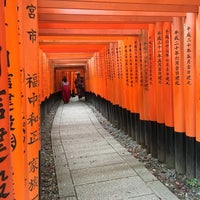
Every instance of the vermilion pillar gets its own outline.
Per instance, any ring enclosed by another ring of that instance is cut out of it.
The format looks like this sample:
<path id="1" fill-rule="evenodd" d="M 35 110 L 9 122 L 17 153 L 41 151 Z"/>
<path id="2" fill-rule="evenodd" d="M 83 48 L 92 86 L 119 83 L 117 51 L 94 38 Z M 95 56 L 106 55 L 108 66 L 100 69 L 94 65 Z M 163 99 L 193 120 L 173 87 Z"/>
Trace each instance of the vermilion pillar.
<path id="1" fill-rule="evenodd" d="M 28 195 L 27 199 L 37 199 L 39 194 L 39 159 L 40 137 L 40 131 L 39 100 L 39 95 L 38 93 L 39 89 L 39 85 L 38 54 L 38 34 L 37 25 L 38 21 L 37 14 L 37 0 L 24 0 L 21 5 L 22 13 L 22 21 L 23 19 L 22 28 L 22 36 L 23 40 L 22 49 L 23 57 L 22 64 L 24 67 L 24 79 L 22 83 L 25 89 L 25 94 L 26 116 L 25 114 L 26 120 L 26 136 L 25 140 L 26 148 L 27 162 L 27 166 L 28 178 L 26 184 L 26 190 L 28 191 Z"/>
<path id="2" fill-rule="evenodd" d="M 143 131 L 145 148 L 149 151 L 150 141 L 150 133 L 149 129 L 150 123 L 149 125 L 150 115 L 150 108 L 151 104 L 149 104 L 150 95 L 149 84 L 149 65 L 148 43 L 148 34 L 147 30 L 144 29 L 142 32 L 142 67 L 143 65 L 142 70 L 141 90 L 142 96 L 142 110 L 143 115 L 141 115 L 141 131 L 142 133 Z"/>
<path id="3" fill-rule="evenodd" d="M 164 98 L 164 104 L 165 110 L 164 108 L 165 128 L 166 137 L 165 139 L 166 143 L 166 147 L 165 152 L 166 150 L 166 163 L 168 167 L 173 168 L 174 168 L 174 127 L 174 120 L 173 115 L 174 111 L 173 104 L 173 94 L 172 73 L 172 48 L 171 27 L 171 22 L 164 22 L 163 25 L 163 76 L 164 94 L 163 92 Z"/>
<path id="4" fill-rule="evenodd" d="M 13 194 L 13 188 L 12 183 L 13 185 L 12 176 L 12 172 L 11 165 L 12 167 L 11 156 L 11 145 L 10 141 L 9 118 L 9 103 L 8 98 L 9 100 L 8 83 L 7 85 L 8 75 L 7 66 L 6 43 L 5 24 L 4 1 L 0 1 L 0 11 L 1 15 L 0 20 L 0 31 L 1 29 L 0 38 L 0 199 L 5 199 L 7 200 L 14 199 Z"/>
<path id="5" fill-rule="evenodd" d="M 165 123 L 164 114 L 164 96 L 163 89 L 164 91 L 163 76 L 164 75 L 163 72 L 164 72 L 163 67 L 163 23 L 161 22 L 156 22 L 155 29 L 155 56 L 156 76 L 156 100 L 157 108 L 156 106 L 157 122 L 157 132 L 158 144 L 157 142 L 158 150 L 158 159 L 163 162 L 165 162 L 165 136 L 164 121 Z"/>
<path id="6" fill-rule="evenodd" d="M 140 97 L 139 92 L 139 88 L 140 80 L 139 78 L 140 72 L 139 68 L 140 70 L 140 41 L 139 37 L 136 37 L 133 42 L 134 42 L 133 45 L 134 64 L 134 70 L 133 68 L 134 74 L 134 79 L 133 77 L 134 85 L 134 101 L 135 119 L 135 138 L 138 143 L 140 143 L 140 130 L 139 115 L 140 111 L 139 102 L 140 102 L 139 97 Z"/>
<path id="7" fill-rule="evenodd" d="M 148 35 L 148 53 L 149 71 L 149 82 L 148 86 L 149 92 L 149 99 L 150 109 L 149 107 L 151 125 L 150 140 L 150 151 L 153 157 L 157 157 L 157 138 L 156 119 L 156 77 L 155 56 L 155 24 L 149 24 Z"/>
<path id="8" fill-rule="evenodd" d="M 184 115 L 185 117 L 184 100 L 184 91 L 183 76 L 184 78 L 183 71 L 184 62 L 183 45 L 184 38 L 183 36 L 184 34 L 183 29 L 184 23 L 183 18 L 179 17 L 174 17 L 173 19 L 172 30 L 172 68 L 173 90 L 173 97 L 174 115 L 174 119 L 175 141 L 175 166 L 176 170 L 180 173 L 185 173 L 185 122 Z"/>
<path id="9" fill-rule="evenodd" d="M 196 59 L 196 23 L 197 15 L 194 13 L 187 13 L 186 18 L 185 24 L 184 45 L 184 93 L 185 93 L 184 97 L 185 101 L 184 100 L 185 108 L 185 116 L 186 140 L 186 173 L 187 177 L 191 178 L 195 177 L 195 145 L 196 127 L 196 123 L 195 108 L 196 110 L 195 102 L 196 104 L 195 97 L 195 93 Z"/>
<path id="10" fill-rule="evenodd" d="M 196 88 L 195 92 L 196 94 L 195 98 L 196 102 L 195 104 L 196 108 L 195 112 L 196 116 L 196 177 L 198 180 L 199 183 L 200 181 L 200 145 L 200 125 L 199 127 L 200 121 L 200 85 L 200 8 L 199 6 L 199 11 L 197 19 L 197 29 L 196 46 L 196 82 Z"/>
<path id="11" fill-rule="evenodd" d="M 20 67 L 19 44 L 18 19 L 17 6 L 17 1 L 7 0 L 5 9 L 6 13 L 6 45 L 9 57 L 8 76 L 9 100 L 9 105 L 10 127 L 12 154 L 13 185 L 14 189 L 14 199 L 25 199 L 25 175 L 24 166 L 24 146 L 23 141 L 24 137 L 22 129 L 22 117 L 18 114 L 21 113 L 21 93 L 19 92 L 21 87 L 20 72 Z"/>

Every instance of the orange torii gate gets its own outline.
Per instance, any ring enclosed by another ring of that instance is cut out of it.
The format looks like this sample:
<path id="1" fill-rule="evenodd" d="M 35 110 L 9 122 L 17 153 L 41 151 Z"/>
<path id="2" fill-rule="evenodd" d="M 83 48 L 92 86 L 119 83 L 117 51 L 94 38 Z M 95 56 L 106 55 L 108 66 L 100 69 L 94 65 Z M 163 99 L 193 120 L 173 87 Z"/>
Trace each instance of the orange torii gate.
<path id="1" fill-rule="evenodd" d="M 126 110 L 126 114 L 131 111 L 139 114 L 140 123 L 144 120 L 144 124 L 137 125 L 142 128 L 150 121 L 157 124 L 157 135 L 155 135 L 160 142 L 153 141 L 153 136 L 145 130 L 139 130 L 135 138 L 143 145 L 149 145 L 149 134 L 151 143 L 157 146 L 157 152 L 151 147 L 149 147 L 153 154 L 158 157 L 161 162 L 166 162 L 168 166 L 175 167 L 180 173 L 186 173 L 188 177 L 194 177 L 196 172 L 194 168 L 196 162 L 194 138 L 198 137 L 197 129 L 195 129 L 195 93 L 194 86 L 195 82 L 196 50 L 195 45 L 197 45 L 195 24 L 197 17 L 195 14 L 187 13 L 186 18 L 180 17 L 174 17 L 172 22 L 158 22 L 155 24 L 150 24 L 148 30 L 148 37 L 144 35 L 138 36 L 138 41 L 133 39 L 130 43 L 135 45 L 132 54 L 127 53 L 129 44 L 126 39 L 122 40 L 119 44 L 122 50 L 121 58 L 122 60 L 122 70 L 123 78 L 121 91 L 119 91 L 120 87 L 114 88 L 117 82 L 112 76 L 114 72 L 112 66 L 117 64 L 116 60 L 112 60 L 111 50 L 107 47 L 107 53 L 105 65 L 101 66 L 106 69 L 103 70 L 107 77 L 107 81 L 102 83 L 108 86 L 104 87 L 107 91 L 108 97 L 103 97 L 114 106 L 115 104 L 115 91 L 118 90 L 118 93 L 123 96 L 123 101 L 121 104 L 117 101 L 120 107 Z M 138 66 L 134 72 L 135 82 L 139 85 L 133 84 L 132 90 L 129 84 L 131 84 L 132 68 L 131 64 L 134 59 L 134 66 Z M 95 68 L 95 62 L 90 62 L 88 67 L 92 73 L 87 75 L 94 78 L 96 72 L 91 68 Z M 96 90 L 89 91 L 98 95 Z M 190 160 L 190 164 L 186 166 L 187 160 Z M 188 28 L 184 30 L 184 22 Z M 145 50 L 149 53 L 145 56 Z M 94 84 L 90 82 L 89 85 Z M 132 108 L 132 101 L 134 106 Z M 135 95 L 139 95 L 137 98 Z"/>
<path id="2" fill-rule="evenodd" d="M 1 85 L 1 104 L 5 110 L 1 112 L 1 141 L 5 142 L 1 146 L 1 170 L 5 170 L 1 172 L 1 184 L 0 199 L 39 199 L 39 189 L 38 185 L 39 181 L 39 151 L 40 147 L 39 112 L 39 92 L 37 54 L 38 50 L 37 33 L 37 15 L 35 12 L 37 5 L 37 1 L 33 0 L 34 1 L 7 1 L 4 5 L 2 0 L 0 5 L 1 11 L 1 38 Z M 7 161 L 10 165 L 5 165 Z M 11 175 L 7 172 L 12 172 L 12 177 Z M 7 155 L 5 156 L 5 151 L 7 151 Z"/>
<path id="3" fill-rule="evenodd" d="M 95 23 L 96 18 L 92 19 L 90 23 L 76 23 L 77 18 L 69 14 L 69 19 L 74 20 L 72 23 L 56 22 L 50 24 L 43 22 L 39 23 L 40 37 L 38 31 L 37 0 L 17 1 L 19 0 L 0 2 L 0 26 L 1 30 L 0 39 L 0 123 L 1 149 L 0 164 L 1 168 L 0 191 L 0 198 L 7 199 L 38 199 L 39 167 L 40 133 L 40 117 L 39 106 L 54 93 L 58 92 L 61 79 L 65 74 L 70 81 L 72 87 L 76 72 L 80 71 L 85 77 L 86 92 L 93 95 L 105 108 L 101 108 L 112 122 L 118 121 L 119 127 L 125 129 L 127 133 L 143 146 L 155 157 L 181 173 L 185 173 L 190 178 L 200 178 L 200 161 L 199 157 L 200 141 L 199 123 L 200 119 L 199 93 L 200 17 L 196 6 L 190 6 L 189 11 L 183 5 L 180 12 L 176 12 L 179 6 L 167 5 L 174 13 L 174 17 L 168 16 L 172 14 L 160 5 L 143 5 L 148 12 L 135 12 L 137 16 L 128 16 L 141 6 L 130 7 L 131 11 L 123 11 L 120 19 L 112 17 L 109 10 L 100 12 L 109 14 L 109 23 L 105 22 L 107 17 L 95 15 L 102 23 Z M 91 15 L 86 17 L 82 8 L 80 16 L 87 21 Z M 130 23 L 119 23 L 121 19 L 129 19 Z M 85 2 L 84 7 L 88 10 L 91 2 Z M 51 12 L 40 7 L 39 12 Z M 119 2 L 124 9 L 130 8 Z M 47 1 L 51 6 L 57 2 Z M 114 2 L 112 1 L 111 7 L 116 8 Z M 154 18 L 154 8 L 158 13 Z M 66 28 L 69 36 L 64 36 Z M 69 1 L 76 7 L 75 2 Z M 61 33 L 57 36 L 49 35 Z M 138 4 L 142 1 L 133 1 Z M 57 20 L 63 19 L 60 15 Z M 133 4 L 131 0 L 125 1 Z M 45 15 L 40 17 L 45 20 Z M 42 0 L 41 5 L 46 4 Z M 197 5 L 194 1 L 191 5 Z M 138 24 L 134 22 L 138 19 Z M 173 4 L 173 0 L 169 1 Z"/>

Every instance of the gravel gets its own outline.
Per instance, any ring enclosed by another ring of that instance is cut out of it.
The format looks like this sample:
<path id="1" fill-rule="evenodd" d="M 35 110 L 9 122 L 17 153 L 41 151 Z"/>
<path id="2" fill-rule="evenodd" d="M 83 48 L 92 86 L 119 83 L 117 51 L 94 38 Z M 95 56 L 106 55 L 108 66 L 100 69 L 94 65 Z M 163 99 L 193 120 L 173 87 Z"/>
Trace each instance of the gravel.
<path id="1" fill-rule="evenodd" d="M 132 154 L 136 158 L 141 162 L 143 162 L 148 170 L 154 175 L 167 187 L 181 200 L 200 200 L 200 186 L 197 185 L 196 179 L 192 179 L 188 180 L 185 175 L 179 174 L 173 169 L 168 169 L 165 164 L 161 163 L 155 158 L 154 158 L 144 149 L 121 130 L 120 130 L 115 127 L 96 110 L 90 103 L 86 104 L 92 109 L 95 115 L 103 127 Z M 51 129 L 53 120 L 57 109 L 61 101 L 57 101 L 52 107 L 48 115 L 44 121 L 41 127 L 41 143 L 40 166 L 40 200 L 59 200 L 58 188 L 57 184 L 55 167 L 52 148 L 51 143 Z"/>
<path id="2" fill-rule="evenodd" d="M 59 198 L 58 188 L 57 183 L 55 165 L 53 155 L 51 137 L 51 130 L 54 117 L 56 113 L 56 111 L 60 103 L 60 101 L 56 101 L 52 106 L 50 111 L 43 122 L 42 121 L 41 130 L 41 141 L 40 162 L 40 200 L 58 200 Z"/>

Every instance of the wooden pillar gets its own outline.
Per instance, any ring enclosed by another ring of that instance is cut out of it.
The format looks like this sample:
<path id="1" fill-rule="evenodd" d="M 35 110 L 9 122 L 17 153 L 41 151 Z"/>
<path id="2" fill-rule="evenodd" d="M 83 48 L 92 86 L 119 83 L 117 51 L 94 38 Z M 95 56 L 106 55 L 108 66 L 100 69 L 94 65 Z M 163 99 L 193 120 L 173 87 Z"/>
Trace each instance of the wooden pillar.
<path id="1" fill-rule="evenodd" d="M 199 184 L 200 182 L 200 125 L 199 127 L 200 121 L 200 85 L 200 8 L 199 6 L 199 11 L 197 21 L 197 25 L 196 46 L 196 82 L 196 88 L 195 92 L 196 94 L 195 98 L 196 104 L 195 102 L 196 109 L 196 113 L 195 111 L 196 117 L 196 177 L 198 181 Z"/>
<path id="2" fill-rule="evenodd" d="M 35 199 L 39 198 L 39 160 L 40 138 L 40 126 L 39 121 L 40 123 L 39 112 L 39 93 L 38 95 L 39 88 L 38 52 L 39 48 L 38 47 L 38 34 L 37 25 L 38 21 L 37 12 L 37 0 L 25 0 L 21 2 L 22 16 L 21 20 L 23 20 L 21 30 L 23 40 L 22 43 L 22 48 L 23 58 L 22 63 L 24 70 L 24 79 L 22 83 L 24 87 L 25 92 L 26 120 L 26 132 L 25 143 L 26 149 L 25 149 L 27 157 L 27 172 L 28 172 L 27 176 L 26 189 L 28 193 L 27 199 Z"/>
<path id="3" fill-rule="evenodd" d="M 0 11 L 1 15 L 0 20 L 0 28 L 1 32 L 0 37 L 0 189 L 0 199 L 4 199 L 9 200 L 14 198 L 13 195 L 13 188 L 12 183 L 13 185 L 12 176 L 12 172 L 11 165 L 12 167 L 11 156 L 11 144 L 10 140 L 9 119 L 9 100 L 8 102 L 9 97 L 7 80 L 8 80 L 7 62 L 6 47 L 5 21 L 4 2 L 0 0 Z"/>
<path id="4" fill-rule="evenodd" d="M 144 126 L 145 122 L 144 121 L 144 100 L 143 95 L 144 77 L 144 56 L 143 52 L 144 46 L 144 33 L 139 37 L 138 56 L 138 90 L 138 97 L 139 115 L 139 125 L 138 123 L 140 138 L 140 143 L 144 148 L 145 143 Z"/>
<path id="5" fill-rule="evenodd" d="M 174 150 L 174 128 L 173 111 L 174 113 L 173 104 L 173 95 L 172 74 L 172 60 L 171 56 L 172 48 L 171 43 L 172 45 L 171 34 L 171 22 L 164 22 L 163 25 L 163 74 L 164 94 L 164 104 L 165 110 L 164 108 L 165 127 L 166 139 L 165 137 L 166 147 L 166 163 L 169 168 L 174 168 L 175 157 L 173 156 L 175 155 Z"/>
<path id="6" fill-rule="evenodd" d="M 24 137 L 22 129 L 22 118 L 20 114 L 22 109 L 21 103 L 21 95 L 20 90 L 21 86 L 20 71 L 20 67 L 19 44 L 19 37 L 18 26 L 19 28 L 18 20 L 17 1 L 8 0 L 6 3 L 6 42 L 7 50 L 9 53 L 8 79 L 9 97 L 9 105 L 10 127 L 12 154 L 13 185 L 14 189 L 14 199 L 25 199 L 25 192 L 26 194 L 25 185 L 25 170 L 23 170 L 25 165 L 25 159 L 24 161 L 25 156 L 24 151 Z"/>
<path id="7" fill-rule="evenodd" d="M 161 162 L 165 162 L 166 157 L 165 156 L 165 134 L 164 121 L 165 123 L 164 116 L 164 94 L 163 89 L 164 91 L 163 78 L 163 23 L 161 22 L 157 22 L 155 26 L 155 56 L 156 76 L 156 89 L 157 109 L 156 108 L 157 115 L 157 136 L 158 142 L 157 140 L 158 150 L 158 158 Z"/>
<path id="8" fill-rule="evenodd" d="M 183 64 L 184 57 L 183 50 L 183 40 L 184 42 L 183 33 L 183 18 L 179 17 L 173 17 L 172 32 L 172 67 L 173 89 L 173 94 L 174 116 L 174 120 L 175 142 L 175 168 L 179 174 L 180 173 L 185 174 L 186 165 L 185 160 L 185 122 L 184 115 L 185 117 L 184 101 L 184 97 L 183 76 L 184 78 L 183 71 L 184 62 Z"/>
<path id="9" fill-rule="evenodd" d="M 143 81 L 142 86 L 143 105 L 143 117 L 141 120 L 142 124 L 142 128 L 141 126 L 144 136 L 144 145 L 148 153 L 150 150 L 150 120 L 150 108 L 151 104 L 149 104 L 150 95 L 149 84 L 149 64 L 148 59 L 149 61 L 148 54 L 148 34 L 147 30 L 144 29 L 142 32 L 143 32 L 142 37 L 142 64 L 143 66 L 142 71 L 143 69 L 142 77 L 143 75 L 142 83 Z"/>
<path id="10" fill-rule="evenodd" d="M 196 166 L 195 157 L 195 150 L 196 150 L 195 146 L 196 128 L 195 129 L 196 123 L 195 110 L 196 108 L 195 103 L 195 81 L 196 67 L 195 69 L 196 63 L 196 21 L 197 17 L 196 13 L 187 13 L 186 18 L 185 24 L 184 45 L 184 90 L 185 96 L 184 94 L 185 113 L 185 117 L 186 139 L 186 174 L 188 178 L 194 178 L 195 176 L 195 164 Z"/>
<path id="11" fill-rule="evenodd" d="M 150 114 L 151 127 L 150 138 L 150 151 L 153 157 L 157 158 L 157 132 L 156 125 L 157 127 L 156 120 L 157 119 L 156 112 L 156 72 L 155 63 L 155 50 L 154 52 L 155 44 L 155 24 L 149 24 L 148 35 L 148 49 L 149 67 L 149 93 L 150 97 L 149 100 L 149 104 L 151 105 L 149 110 Z"/>
<path id="12" fill-rule="evenodd" d="M 139 103 L 140 105 L 139 94 L 139 90 L 140 78 L 139 80 L 140 73 L 140 69 L 139 71 L 140 65 L 140 60 L 139 62 L 140 56 L 139 52 L 140 41 L 138 36 L 134 41 L 134 51 L 133 49 L 134 55 L 134 64 L 135 62 L 134 69 L 134 94 L 135 102 L 134 100 L 135 112 L 135 139 L 139 145 L 140 143 L 140 119 L 139 121 L 140 113 L 140 108 Z"/>

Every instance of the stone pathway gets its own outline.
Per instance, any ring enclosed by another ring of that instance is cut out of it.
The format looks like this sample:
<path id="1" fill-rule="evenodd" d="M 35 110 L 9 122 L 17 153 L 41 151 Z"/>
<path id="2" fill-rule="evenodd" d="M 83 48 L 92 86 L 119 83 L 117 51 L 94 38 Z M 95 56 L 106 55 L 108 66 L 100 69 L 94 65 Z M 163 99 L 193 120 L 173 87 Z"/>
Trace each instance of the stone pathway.
<path id="1" fill-rule="evenodd" d="M 144 199 L 156 200 L 160 199 L 165 200 L 176 200 L 178 198 L 154 176 L 145 168 L 144 164 L 140 162 L 130 153 L 102 127 L 92 111 L 83 101 L 77 101 L 77 98 L 72 98 L 68 104 L 61 103 L 57 111 L 53 122 L 51 134 L 52 140 L 52 146 L 56 169 L 57 179 L 59 191 L 59 199 L 68 200 L 124 200 L 128 199 L 133 200 L 146 200 Z"/>

